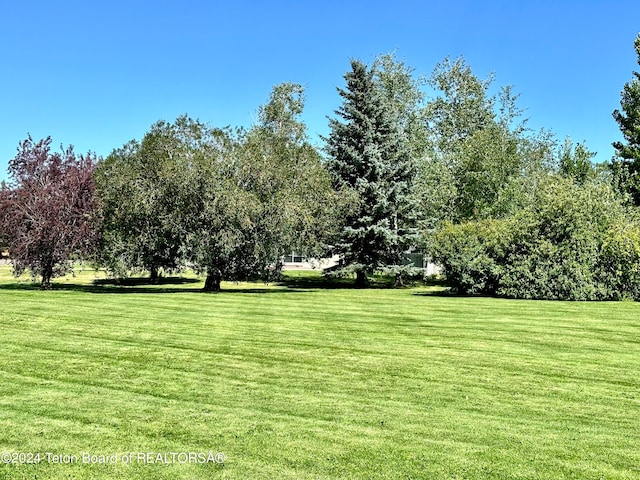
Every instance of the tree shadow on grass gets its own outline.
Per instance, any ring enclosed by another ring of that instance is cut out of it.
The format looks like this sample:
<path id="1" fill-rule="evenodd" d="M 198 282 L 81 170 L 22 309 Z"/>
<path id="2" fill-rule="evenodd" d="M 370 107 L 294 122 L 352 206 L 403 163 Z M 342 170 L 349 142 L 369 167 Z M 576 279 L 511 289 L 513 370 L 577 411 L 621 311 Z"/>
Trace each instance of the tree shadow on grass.
<path id="1" fill-rule="evenodd" d="M 480 298 L 497 299 L 502 299 L 506 298 L 495 295 L 485 294 L 478 294 L 460 293 L 456 292 L 449 288 L 443 285 L 441 289 L 436 289 L 428 291 L 413 292 L 413 296 L 434 297 L 457 298 L 472 298 L 476 299 Z"/>
<path id="2" fill-rule="evenodd" d="M 48 290 L 42 290 L 40 284 L 36 282 L 22 283 L 0 283 L 0 290 L 43 291 L 69 291 L 99 294 L 161 294 L 184 293 L 216 294 L 239 293 L 259 294 L 276 293 L 300 293 L 309 290 L 278 288 L 270 288 L 266 286 L 240 287 L 223 288 L 220 292 L 205 292 L 201 286 L 195 287 L 178 287 L 174 285 L 187 285 L 202 284 L 203 279 L 178 277 L 161 277 L 154 284 L 147 278 L 107 279 L 96 279 L 90 284 L 84 284 L 53 282 Z"/>
<path id="3" fill-rule="evenodd" d="M 282 293 L 299 293 L 317 290 L 334 290 L 339 289 L 352 290 L 374 290 L 398 288 L 412 288 L 418 285 L 424 285 L 423 281 L 414 279 L 408 280 L 405 287 L 394 287 L 394 277 L 378 275 L 369 278 L 368 284 L 363 287 L 356 285 L 354 278 L 331 278 L 324 276 L 319 272 L 295 271 L 286 273 L 278 280 L 267 284 L 257 281 L 246 286 L 247 282 L 242 282 L 242 286 L 224 282 L 221 292 L 205 292 L 202 288 L 203 279 L 190 277 L 172 276 L 158 278 L 154 284 L 148 277 L 94 279 L 90 284 L 83 284 L 53 281 L 49 290 L 54 291 L 73 291 L 100 294 L 123 294 L 144 293 L 149 294 L 192 293 L 206 293 L 210 294 L 221 293 L 267 294 Z M 41 290 L 39 282 L 17 282 L 15 283 L 0 283 L 0 290 L 14 290 L 37 291 Z M 417 294 L 433 295 L 442 293 L 426 292 Z M 430 281 L 427 285 L 433 285 Z"/>
<path id="4" fill-rule="evenodd" d="M 173 277 L 159 277 L 153 283 L 148 277 L 135 277 L 133 278 L 124 278 L 122 279 L 116 278 L 96 279 L 92 282 L 94 286 L 108 286 L 131 287 L 147 286 L 170 285 L 192 284 L 203 281 L 197 278 Z"/>
<path id="5" fill-rule="evenodd" d="M 455 292 L 451 291 L 451 289 L 446 288 L 446 289 L 423 291 L 413 293 L 414 296 L 431 297 L 437 297 L 460 298 L 477 298 L 481 296 L 481 295 L 460 294 Z"/>
<path id="6" fill-rule="evenodd" d="M 349 277 L 328 277 L 319 272 L 293 271 L 285 271 L 283 277 L 278 283 L 283 286 L 290 288 L 323 289 L 331 290 L 336 289 L 351 289 L 358 290 L 381 289 L 401 289 L 405 288 L 409 289 L 418 286 L 424 286 L 425 283 L 421 277 L 406 278 L 404 286 L 395 286 L 395 277 L 386 275 L 376 275 L 368 277 L 368 283 L 364 286 L 359 286 L 355 284 L 355 276 Z M 426 285 L 435 285 L 435 283 L 427 282 Z"/>

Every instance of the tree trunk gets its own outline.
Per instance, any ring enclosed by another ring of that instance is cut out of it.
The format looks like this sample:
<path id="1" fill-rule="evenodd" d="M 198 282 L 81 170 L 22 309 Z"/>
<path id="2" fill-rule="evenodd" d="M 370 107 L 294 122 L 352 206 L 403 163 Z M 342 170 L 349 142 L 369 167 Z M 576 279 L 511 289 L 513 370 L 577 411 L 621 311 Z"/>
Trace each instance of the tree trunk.
<path id="1" fill-rule="evenodd" d="M 53 275 L 53 266 L 47 266 L 43 268 L 42 273 L 42 280 L 40 285 L 40 289 L 45 290 L 47 290 L 51 288 L 51 279 Z"/>
<path id="2" fill-rule="evenodd" d="M 208 271 L 203 290 L 207 292 L 217 292 L 221 290 L 221 273 L 219 269 L 215 269 L 214 271 Z"/>
<path id="3" fill-rule="evenodd" d="M 44 274 L 40 285 L 40 289 L 45 290 L 47 290 L 51 288 L 51 275 L 45 276 Z"/>
<path id="4" fill-rule="evenodd" d="M 364 270 L 358 270 L 356 274 L 356 280 L 355 285 L 358 287 L 365 287 L 367 282 L 367 279 L 366 274 Z"/>
<path id="5" fill-rule="evenodd" d="M 153 266 L 150 270 L 150 283 L 155 284 L 159 283 L 158 282 L 159 272 L 157 267 Z"/>

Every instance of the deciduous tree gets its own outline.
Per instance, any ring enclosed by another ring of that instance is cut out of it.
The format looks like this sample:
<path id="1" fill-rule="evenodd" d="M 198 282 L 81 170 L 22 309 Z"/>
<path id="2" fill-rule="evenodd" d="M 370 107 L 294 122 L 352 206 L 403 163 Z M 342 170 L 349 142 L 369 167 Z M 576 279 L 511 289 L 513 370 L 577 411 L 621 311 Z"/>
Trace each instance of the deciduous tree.
<path id="1" fill-rule="evenodd" d="M 136 268 L 154 271 L 179 268 L 187 264 L 206 276 L 205 290 L 218 291 L 222 280 L 268 279 L 280 274 L 284 252 L 304 248 L 306 255 L 322 251 L 323 237 L 331 228 L 331 211 L 335 205 L 329 177 L 318 151 L 308 142 L 305 125 L 298 119 L 304 106 L 303 89 L 299 84 L 287 83 L 275 86 L 268 103 L 259 109 L 259 122 L 249 129 L 214 128 L 183 115 L 173 123 L 157 122 L 139 143 L 134 141 L 113 152 L 100 168 L 97 177 L 105 218 L 103 233 L 106 264 L 123 273 Z"/>
<path id="2" fill-rule="evenodd" d="M 185 264 L 184 248 L 187 232 L 183 217 L 190 207 L 191 198 L 183 183 L 187 180 L 185 167 L 199 147 L 198 142 L 201 126 L 186 116 L 181 116 L 173 123 L 157 121 L 145 135 L 141 142 L 134 140 L 115 150 L 98 167 L 96 173 L 97 190 L 103 215 L 101 255 L 101 263 L 115 275 L 126 276 L 131 272 L 145 270 L 149 272 L 152 281 L 156 280 L 160 271 L 178 269 Z"/>
<path id="3" fill-rule="evenodd" d="M 76 155 L 72 146 L 57 152 L 51 152 L 51 137 L 35 142 L 30 136 L 20 143 L 16 157 L 9 162 L 10 186 L 0 192 L 0 219 L 3 235 L 7 241 L 13 262 L 14 274 L 19 275 L 28 269 L 34 277 L 41 277 L 41 288 L 49 288 L 51 279 L 70 271 L 73 260 L 90 252 L 95 238 L 95 214 L 93 172 L 98 159 L 94 154 Z"/>
<path id="4" fill-rule="evenodd" d="M 500 217 L 519 207 L 524 199 L 537 184 L 535 178 L 552 169 L 551 159 L 556 141 L 544 131 L 533 135 L 526 127 L 526 119 L 522 119 L 522 110 L 517 105 L 518 95 L 514 94 L 510 86 L 502 87 L 496 95 L 489 94 L 493 76 L 483 80 L 474 74 L 463 58 L 454 60 L 446 59 L 436 66 L 429 83 L 438 94 L 427 103 L 426 112 L 431 150 L 420 165 L 418 181 L 422 203 L 431 216 L 429 228 L 434 229 L 441 220 L 460 221 Z"/>
<path id="5" fill-rule="evenodd" d="M 184 217 L 188 230 L 187 254 L 190 262 L 197 270 L 206 274 L 205 291 L 218 291 L 222 280 L 275 279 L 280 273 L 284 254 L 295 249 L 308 255 L 319 254 L 324 251 L 324 238 L 333 228 L 333 211 L 337 202 L 330 185 L 330 179 L 317 150 L 309 143 L 304 123 L 299 119 L 304 107 L 304 93 L 300 84 L 284 83 L 274 87 L 267 103 L 259 109 L 258 123 L 248 130 L 213 129 L 201 128 L 198 137 L 198 147 L 190 165 L 181 167 L 182 175 L 189 175 L 189 181 L 183 182 L 197 202 Z"/>
<path id="6" fill-rule="evenodd" d="M 597 176 L 597 167 L 591 162 L 596 153 L 589 151 L 584 143 L 579 143 L 575 145 L 568 137 L 559 150 L 559 173 L 564 176 L 573 179 L 578 185 L 584 185 L 587 181 L 592 180 Z"/>

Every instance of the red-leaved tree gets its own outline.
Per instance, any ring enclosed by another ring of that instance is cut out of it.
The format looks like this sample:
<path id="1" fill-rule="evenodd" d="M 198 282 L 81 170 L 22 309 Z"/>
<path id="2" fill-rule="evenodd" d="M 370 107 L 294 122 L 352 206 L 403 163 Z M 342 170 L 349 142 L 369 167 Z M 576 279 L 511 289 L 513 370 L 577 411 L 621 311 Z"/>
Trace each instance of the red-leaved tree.
<path id="1" fill-rule="evenodd" d="M 17 156 L 9 162 L 9 187 L 0 191 L 0 236 L 6 239 L 16 277 L 28 269 L 34 277 L 41 277 L 41 288 L 48 288 L 53 277 L 62 275 L 72 269 L 72 261 L 91 251 L 95 238 L 95 213 L 93 172 L 98 158 L 92 153 L 76 156 L 71 146 L 58 153 L 51 153 L 51 137 L 35 143 L 30 136 L 19 144 Z"/>

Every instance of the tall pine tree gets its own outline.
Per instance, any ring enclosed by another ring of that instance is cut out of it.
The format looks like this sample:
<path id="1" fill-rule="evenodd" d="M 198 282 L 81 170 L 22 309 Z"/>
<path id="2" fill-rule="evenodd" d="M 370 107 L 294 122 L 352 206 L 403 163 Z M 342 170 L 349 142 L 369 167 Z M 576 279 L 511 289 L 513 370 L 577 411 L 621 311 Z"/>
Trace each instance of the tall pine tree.
<path id="1" fill-rule="evenodd" d="M 617 157 L 613 162 L 613 171 L 619 187 L 622 191 L 630 195 L 634 204 L 640 207 L 640 72 L 634 71 L 632 80 L 625 85 L 621 95 L 621 110 L 616 109 L 612 114 L 621 129 L 625 142 L 618 141 L 613 143 Z M 636 38 L 634 43 L 636 54 L 640 65 L 640 33 Z"/>
<path id="2" fill-rule="evenodd" d="M 346 89 L 337 89 L 344 102 L 336 112 L 338 118 L 330 119 L 331 134 L 327 140 L 326 150 L 329 156 L 329 169 L 333 177 L 334 188 L 347 191 L 356 198 L 355 207 L 346 217 L 342 228 L 336 240 L 334 251 L 341 256 L 340 272 L 356 272 L 356 285 L 362 286 L 366 283 L 367 275 L 386 267 L 395 267 L 400 282 L 404 252 L 414 243 L 416 231 L 412 216 L 414 212 L 410 194 L 414 171 L 414 167 L 397 125 L 374 80 L 374 72 L 361 62 L 353 60 L 351 64 L 351 70 L 345 75 Z"/>

